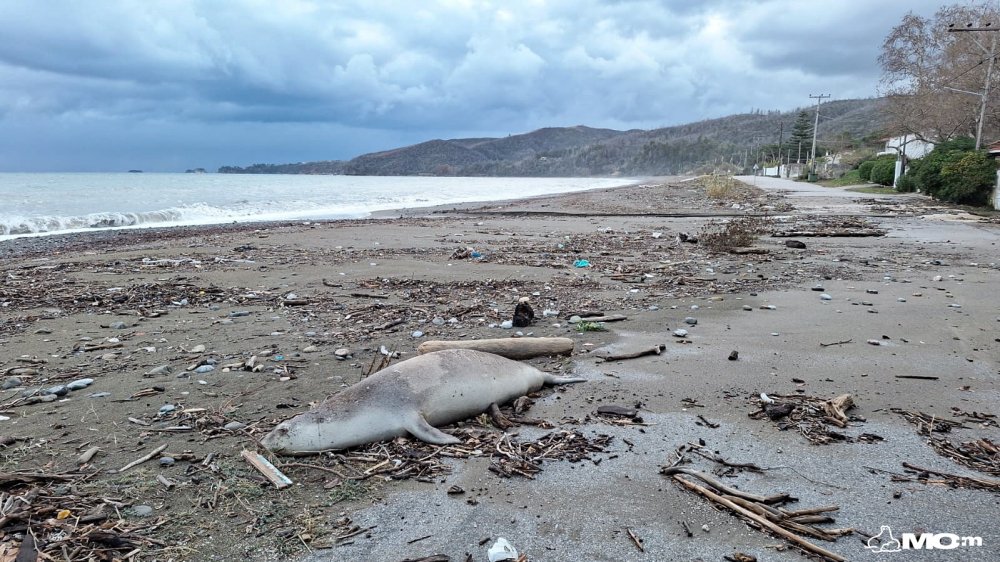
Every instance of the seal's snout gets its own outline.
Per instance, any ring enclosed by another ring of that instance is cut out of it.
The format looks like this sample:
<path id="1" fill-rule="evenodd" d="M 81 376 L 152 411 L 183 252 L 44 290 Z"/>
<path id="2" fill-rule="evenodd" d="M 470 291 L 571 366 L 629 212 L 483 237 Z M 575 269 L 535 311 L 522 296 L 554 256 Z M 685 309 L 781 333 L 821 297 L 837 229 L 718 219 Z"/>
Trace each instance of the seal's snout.
<path id="1" fill-rule="evenodd" d="M 273 452 L 279 453 L 285 449 L 287 445 L 287 441 L 289 430 L 284 424 L 278 426 L 262 439 L 261 443 L 264 447 Z"/>

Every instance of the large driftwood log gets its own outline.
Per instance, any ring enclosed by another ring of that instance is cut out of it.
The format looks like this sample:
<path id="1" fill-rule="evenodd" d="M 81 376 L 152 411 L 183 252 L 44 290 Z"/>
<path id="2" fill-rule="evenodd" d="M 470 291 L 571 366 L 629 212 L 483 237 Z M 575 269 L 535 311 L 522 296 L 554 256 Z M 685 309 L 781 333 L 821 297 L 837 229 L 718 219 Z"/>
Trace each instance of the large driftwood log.
<path id="1" fill-rule="evenodd" d="M 519 360 L 542 356 L 561 355 L 571 355 L 575 344 L 571 338 L 549 337 L 523 337 L 518 338 L 483 339 L 479 340 L 435 340 L 422 343 L 418 348 L 418 353 L 423 354 L 448 349 L 471 349 L 491 353 L 512 359 Z"/>

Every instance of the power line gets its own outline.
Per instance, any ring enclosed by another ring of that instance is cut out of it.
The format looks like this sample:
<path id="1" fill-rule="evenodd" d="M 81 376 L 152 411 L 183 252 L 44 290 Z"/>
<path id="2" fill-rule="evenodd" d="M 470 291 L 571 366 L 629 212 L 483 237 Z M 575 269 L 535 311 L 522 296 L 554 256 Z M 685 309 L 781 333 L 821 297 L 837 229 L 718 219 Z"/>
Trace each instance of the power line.
<path id="1" fill-rule="evenodd" d="M 812 166 L 815 166 L 817 132 L 819 119 L 819 109 L 822 99 L 832 97 L 828 94 L 824 94 L 814 95 L 810 94 L 809 97 L 817 100 L 816 105 L 815 118 L 811 154 L 811 158 Z"/>

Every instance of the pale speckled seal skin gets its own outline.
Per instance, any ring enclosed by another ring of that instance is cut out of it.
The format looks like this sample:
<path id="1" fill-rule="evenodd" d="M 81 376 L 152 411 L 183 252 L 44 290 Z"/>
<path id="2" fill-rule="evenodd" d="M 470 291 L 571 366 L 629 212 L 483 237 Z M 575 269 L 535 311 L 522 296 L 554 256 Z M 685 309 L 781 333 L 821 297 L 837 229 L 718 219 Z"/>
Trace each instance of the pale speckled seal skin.
<path id="1" fill-rule="evenodd" d="M 272 452 L 289 455 L 300 455 L 352 447 L 408 434 L 433 444 L 454 444 L 460 440 L 435 428 L 479 415 L 495 403 L 499 405 L 539 389 L 546 384 L 563 384 L 585 381 L 579 378 L 557 377 L 526 364 L 489 353 L 465 349 L 451 349 L 424 354 L 390 366 L 329 398 L 317 407 L 281 423 L 261 441 Z"/>

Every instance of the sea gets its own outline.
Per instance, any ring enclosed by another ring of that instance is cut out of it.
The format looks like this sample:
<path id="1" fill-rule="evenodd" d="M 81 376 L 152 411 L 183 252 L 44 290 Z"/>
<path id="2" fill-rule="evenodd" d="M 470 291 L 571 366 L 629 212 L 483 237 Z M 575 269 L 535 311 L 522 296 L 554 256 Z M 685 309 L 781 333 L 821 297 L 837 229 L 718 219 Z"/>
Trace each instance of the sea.
<path id="1" fill-rule="evenodd" d="M 352 219 L 369 217 L 375 211 L 483 201 L 492 201 L 621 186 L 637 182 L 635 178 L 550 178 L 333 176 L 329 175 L 261 175 L 193 173 L 2 173 L 0 177 L 0 241 L 20 237 L 109 229 L 221 224 L 225 223 L 300 220 Z"/>

